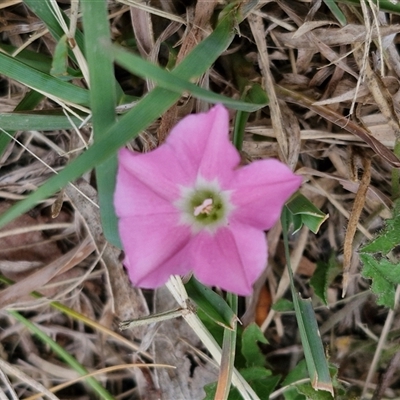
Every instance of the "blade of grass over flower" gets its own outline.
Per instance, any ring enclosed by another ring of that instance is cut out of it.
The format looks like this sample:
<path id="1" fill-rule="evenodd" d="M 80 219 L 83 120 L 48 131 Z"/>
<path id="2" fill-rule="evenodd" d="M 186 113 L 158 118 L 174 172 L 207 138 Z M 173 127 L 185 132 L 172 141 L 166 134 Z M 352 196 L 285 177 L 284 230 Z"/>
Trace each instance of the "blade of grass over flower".
<path id="1" fill-rule="evenodd" d="M 59 98 L 69 103 L 87 106 L 89 103 L 89 93 L 87 90 L 56 78 L 33 68 L 4 53 L 0 53 L 0 74 L 2 74 L 40 92 L 55 98 Z"/>
<path id="2" fill-rule="evenodd" d="M 155 81 L 161 87 L 179 93 L 188 92 L 195 97 L 201 100 L 213 103 L 221 103 L 234 109 L 250 112 L 255 111 L 267 105 L 266 101 L 259 104 L 252 103 L 248 103 L 244 101 L 235 100 L 222 95 L 217 94 L 201 88 L 192 83 L 180 78 L 176 73 L 167 71 L 161 68 L 156 65 L 145 60 L 140 57 L 126 51 L 119 46 L 112 46 L 112 51 L 114 55 L 116 62 L 132 73 L 144 78 L 149 78 Z"/>
<path id="3" fill-rule="evenodd" d="M 36 205 L 40 201 L 52 195 L 63 187 L 69 182 L 77 178 L 97 165 L 105 161 L 127 142 L 135 137 L 179 99 L 180 95 L 161 88 L 156 88 L 136 104 L 134 108 L 121 117 L 108 131 L 105 136 L 72 162 L 55 176 L 51 178 L 37 190 L 25 199 L 15 204 L 0 216 L 0 226 L 3 226 Z M 184 79 L 189 79 L 200 75 L 205 72 L 216 59 L 230 44 L 234 36 L 234 28 L 236 21 L 234 13 L 229 13 L 218 25 L 214 31 L 204 40 L 198 44 L 186 58 L 173 70 Z"/>
<path id="4" fill-rule="evenodd" d="M 302 299 L 296 291 L 294 284 L 293 272 L 291 267 L 288 238 L 290 222 L 290 214 L 286 206 L 281 214 L 282 231 L 284 242 L 285 254 L 290 281 L 290 284 L 295 312 L 306 361 L 308 372 L 310 376 L 312 387 L 316 390 L 321 390 L 329 392 L 334 396 L 333 386 L 329 371 L 329 369 L 314 312 L 310 301 Z"/>
<path id="5" fill-rule="evenodd" d="M 103 48 L 105 44 L 111 44 L 109 26 L 107 16 L 107 2 L 95 2 L 88 0 L 81 1 L 83 17 L 83 24 L 85 33 L 86 55 L 89 70 L 90 82 L 90 99 L 95 143 L 107 135 L 109 128 L 116 122 L 116 89 L 112 57 L 109 51 Z M 121 247 L 118 231 L 118 223 L 113 204 L 113 199 L 115 188 L 115 180 L 117 169 L 117 157 L 115 153 L 105 161 L 96 166 L 96 177 L 99 200 L 102 225 L 106 239 L 115 246 Z"/>
<path id="6" fill-rule="evenodd" d="M 34 324 L 21 315 L 18 311 L 8 310 L 8 313 L 21 323 L 37 336 L 43 343 L 49 347 L 74 370 L 82 375 L 88 374 L 88 371 L 73 357 L 69 353 Z M 93 377 L 89 377 L 85 380 L 97 394 L 103 399 L 110 400 L 114 400 L 113 396 Z"/>

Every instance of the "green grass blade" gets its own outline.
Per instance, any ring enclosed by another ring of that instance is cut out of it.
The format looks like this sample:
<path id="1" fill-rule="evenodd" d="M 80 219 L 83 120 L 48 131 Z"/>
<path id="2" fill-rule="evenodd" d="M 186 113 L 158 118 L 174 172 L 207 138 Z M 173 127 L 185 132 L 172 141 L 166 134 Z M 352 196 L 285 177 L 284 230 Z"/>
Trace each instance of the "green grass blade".
<path id="1" fill-rule="evenodd" d="M 324 2 L 341 25 L 341 26 L 345 26 L 347 23 L 346 17 L 345 17 L 343 13 L 337 5 L 335 1 L 333 0 L 324 0 Z"/>
<path id="2" fill-rule="evenodd" d="M 2 74 L 42 93 L 44 93 L 50 97 L 59 98 L 69 103 L 83 105 L 87 106 L 89 103 L 89 93 L 87 90 L 56 78 L 33 68 L 28 65 L 21 62 L 14 58 L 3 53 L 0 53 L 0 74 Z"/>
<path id="3" fill-rule="evenodd" d="M 68 118 L 63 114 L 61 115 L 53 112 L 45 111 L 39 111 L 37 112 L 24 112 L 2 113 L 0 115 L 0 124 L 1 128 L 7 131 L 13 130 L 16 131 L 23 130 L 21 131 L 28 130 L 51 131 L 61 129 L 71 129 L 71 120 L 77 127 L 82 121 L 75 117 Z M 1 133 L 0 139 L 4 136 Z"/>
<path id="4" fill-rule="evenodd" d="M 269 104 L 265 102 L 254 104 L 243 101 L 235 100 L 222 95 L 217 94 L 207 90 L 203 89 L 192 83 L 180 78 L 176 73 L 172 73 L 165 70 L 152 63 L 151 63 L 132 53 L 129 53 L 119 46 L 113 46 L 112 49 L 116 62 L 132 73 L 144 78 L 148 78 L 153 80 L 162 88 L 179 93 L 188 92 L 196 98 L 212 103 L 221 103 L 234 109 L 250 112 L 255 111 Z"/>
<path id="5" fill-rule="evenodd" d="M 77 372 L 82 375 L 88 374 L 88 371 L 73 357 L 57 343 L 47 335 L 33 323 L 25 318 L 20 313 L 16 311 L 8 310 L 8 313 L 21 323 L 37 336 L 43 343 L 49 347 L 66 363 Z M 91 387 L 100 397 L 102 399 L 111 400 L 115 399 L 111 395 L 96 379 L 92 377 L 85 378 L 85 380 Z"/>
<path id="6" fill-rule="evenodd" d="M 52 58 L 46 55 L 25 49 L 21 50 L 23 51 L 18 51 L 14 58 L 21 62 L 30 66 L 35 69 L 45 73 L 49 73 L 51 68 Z M 6 52 L 10 56 L 19 49 L 15 46 L 0 43 L 0 48 Z"/>
<path id="7" fill-rule="evenodd" d="M 281 218 L 286 260 L 290 280 L 290 284 L 295 312 L 306 361 L 308 371 L 312 386 L 316 390 L 321 390 L 329 392 L 334 396 L 333 385 L 330 377 L 328 363 L 325 356 L 322 341 L 319 332 L 314 311 L 310 301 L 301 299 L 294 285 L 294 279 L 290 261 L 288 238 L 290 222 L 290 213 L 285 206 L 282 213 Z"/>
<path id="8" fill-rule="evenodd" d="M 135 137 L 179 99 L 180 95 L 161 88 L 156 88 L 139 102 L 133 109 L 128 112 L 116 123 L 111 127 L 104 138 L 97 142 L 89 149 L 61 171 L 58 175 L 51 178 L 37 190 L 25 199 L 15 204 L 0 216 L 0 227 L 6 224 L 33 207 L 39 202 L 52 195 L 63 187 L 69 182 L 77 178 L 97 165 L 105 161 L 127 142 Z M 234 36 L 235 14 L 231 13 L 221 20 L 213 32 L 204 40 L 173 70 L 185 80 L 197 76 L 206 71 L 216 59 L 230 44 Z"/>
<path id="9" fill-rule="evenodd" d="M 14 111 L 22 111 L 31 110 L 36 107 L 37 104 L 43 99 L 43 95 L 31 89 L 24 97 L 16 107 Z M 2 121 L 0 116 L 0 125 L 3 129 L 9 131 L 9 136 L 0 131 L 0 159 L 3 154 L 11 140 L 15 130 L 21 130 L 14 127 L 8 127 L 4 122 L 6 121 Z M 11 113 L 6 115 L 15 115 Z M 29 129 L 34 129 L 33 127 Z"/>
<path id="10" fill-rule="evenodd" d="M 110 128 L 116 121 L 115 109 L 116 105 L 116 89 L 112 57 L 109 51 L 104 48 L 111 44 L 106 2 L 94 2 L 90 0 L 83 0 L 81 3 L 85 36 L 86 52 L 86 59 L 88 64 L 90 80 L 90 98 L 95 144 L 107 135 Z M 118 231 L 118 222 L 114 210 L 113 199 L 115 188 L 115 180 L 117 169 L 117 157 L 115 151 L 108 159 L 96 167 L 96 177 L 102 225 L 106 239 L 115 246 L 121 247 Z"/>

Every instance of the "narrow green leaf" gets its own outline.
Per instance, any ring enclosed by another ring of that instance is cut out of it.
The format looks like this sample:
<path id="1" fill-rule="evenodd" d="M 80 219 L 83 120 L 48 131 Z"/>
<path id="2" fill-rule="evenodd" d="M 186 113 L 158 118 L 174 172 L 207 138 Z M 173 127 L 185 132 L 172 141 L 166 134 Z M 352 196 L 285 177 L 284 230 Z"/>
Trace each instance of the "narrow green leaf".
<path id="1" fill-rule="evenodd" d="M 4 53 L 0 53 L 0 73 L 25 85 L 49 96 L 59 98 L 69 103 L 87 106 L 89 103 L 89 94 L 87 90 L 56 78 L 33 68 Z"/>
<path id="2" fill-rule="evenodd" d="M 290 258 L 288 237 L 289 231 L 289 227 L 291 223 L 291 213 L 286 206 L 282 212 L 281 219 L 283 234 L 285 253 L 290 281 L 290 284 L 295 312 L 305 356 L 308 371 L 311 381 L 312 387 L 317 390 L 321 390 L 329 392 L 333 395 L 333 385 L 330 377 L 327 360 L 326 359 L 313 308 L 310 300 L 301 299 L 295 288 L 293 273 L 291 266 Z"/>
<path id="3" fill-rule="evenodd" d="M 300 334 L 301 336 L 308 370 L 310 374 L 312 387 L 316 390 L 321 390 L 329 392 L 333 395 L 333 388 L 328 366 L 316 319 L 312 304 L 310 299 L 301 299 L 299 295 L 298 299 L 300 315 L 301 323 L 299 323 Z"/>
<path id="4" fill-rule="evenodd" d="M 83 22 L 85 33 L 86 54 L 90 80 L 90 101 L 92 113 L 92 119 L 95 144 L 108 135 L 110 129 L 116 120 L 115 108 L 116 104 L 116 88 L 112 55 L 103 47 L 111 43 L 108 17 L 107 2 L 94 2 L 90 0 L 83 0 L 81 3 L 83 15 Z M 115 179 L 117 171 L 117 155 L 114 153 L 105 161 L 96 166 L 96 176 L 101 219 L 105 237 L 114 246 L 122 248 L 118 232 L 118 222 L 115 212 L 113 202 L 115 187 Z"/>
<path id="5" fill-rule="evenodd" d="M 34 324 L 16 311 L 8 310 L 8 313 L 21 323 L 37 336 L 42 342 L 50 348 L 62 359 L 72 368 L 80 374 L 85 375 L 89 373 L 84 367 L 61 346 L 48 336 L 39 328 Z M 102 399 L 110 400 L 114 400 L 114 398 L 96 379 L 92 377 L 85 378 L 85 380 L 91 387 L 100 397 Z"/>
<path id="6" fill-rule="evenodd" d="M 16 107 L 14 111 L 23 111 L 30 110 L 36 107 L 37 104 L 43 99 L 43 95 L 33 90 L 32 90 L 27 93 Z M 0 131 L 0 159 L 8 145 L 12 139 L 11 139 L 10 135 L 13 136 L 18 128 L 9 127 L 3 127 L 7 125 L 3 125 L 0 121 L 0 125 L 4 130 L 8 131 L 9 136 Z"/>
<path id="7" fill-rule="evenodd" d="M 25 112 L 0 113 L 0 124 L 1 128 L 7 131 L 13 130 L 16 131 L 35 130 L 42 131 L 52 131 L 60 129 L 72 129 L 71 122 L 77 126 L 79 126 L 82 121 L 75 117 L 68 118 L 63 114 L 58 113 L 53 110 L 38 110 L 40 111 Z"/>
<path id="8" fill-rule="evenodd" d="M 200 309 L 218 324 L 228 329 L 232 330 L 237 317 L 225 300 L 211 289 L 203 285 L 192 276 L 188 282 L 185 285 L 188 295 Z"/>
<path id="9" fill-rule="evenodd" d="M 372 0 L 372 1 L 375 5 L 379 5 L 379 10 L 385 12 L 390 12 L 398 14 L 400 14 L 400 5 L 397 1 L 389 0 Z M 337 2 L 345 4 L 348 4 L 356 6 L 360 6 L 360 1 L 362 0 L 337 0 Z"/>
<path id="10" fill-rule="evenodd" d="M 149 62 L 134 54 L 128 52 L 119 46 L 114 45 L 112 49 L 116 62 L 130 72 L 144 78 L 149 78 L 155 81 L 161 87 L 180 94 L 186 91 L 195 97 L 207 102 L 216 103 L 221 103 L 234 109 L 251 112 L 259 109 L 267 105 L 267 101 L 260 104 L 253 104 L 242 101 L 235 100 L 222 95 L 217 94 L 204 89 L 188 81 L 183 79 L 177 74 L 173 72 L 169 72 L 161 68 L 154 64 Z"/>
<path id="11" fill-rule="evenodd" d="M 40 201 L 52 195 L 63 187 L 69 182 L 77 178 L 100 163 L 106 160 L 127 142 L 135 137 L 179 99 L 180 95 L 160 88 L 156 88 L 146 96 L 131 110 L 124 115 L 113 125 L 102 139 L 77 158 L 57 175 L 51 178 L 43 185 L 25 199 L 15 204 L 0 216 L 0 227 L 5 225 L 12 220 L 36 205 Z M 206 71 L 215 60 L 230 44 L 234 35 L 233 29 L 235 22 L 235 14 L 228 14 L 208 37 L 197 45 L 187 57 L 173 71 L 184 79 L 189 79 L 193 76 L 197 76 Z"/>
<path id="12" fill-rule="evenodd" d="M 267 104 L 269 100 L 266 92 L 262 88 L 259 84 L 255 83 L 247 82 L 243 82 L 242 84 L 247 92 L 244 96 L 244 100 L 251 103 L 258 104 Z M 245 126 L 249 117 L 249 113 L 244 111 L 238 111 L 235 116 L 235 120 L 233 136 L 233 143 L 238 150 L 241 151 L 243 143 L 245 130 Z M 245 84 L 248 83 L 248 85 Z"/>
<path id="13" fill-rule="evenodd" d="M 313 233 L 317 233 L 319 229 L 323 222 L 325 222 L 329 215 L 322 212 L 311 202 L 303 195 L 299 192 L 296 192 L 286 204 L 286 208 L 290 213 L 290 219 L 294 226 L 294 233 L 298 231 L 303 225 L 307 226 Z"/>
<path id="14" fill-rule="evenodd" d="M 17 55 L 13 57 L 23 63 L 35 69 L 45 73 L 49 73 L 51 68 L 52 58 L 45 54 L 32 51 L 25 49 L 21 50 L 23 51 L 18 51 Z M 11 57 L 14 52 L 18 50 L 18 47 L 1 43 L 0 48 L 3 50 Z"/>
<path id="15" fill-rule="evenodd" d="M 337 5 L 335 1 L 333 0 L 324 0 L 324 2 L 341 25 L 344 26 L 348 23 L 347 22 L 346 18 L 343 13 Z"/>

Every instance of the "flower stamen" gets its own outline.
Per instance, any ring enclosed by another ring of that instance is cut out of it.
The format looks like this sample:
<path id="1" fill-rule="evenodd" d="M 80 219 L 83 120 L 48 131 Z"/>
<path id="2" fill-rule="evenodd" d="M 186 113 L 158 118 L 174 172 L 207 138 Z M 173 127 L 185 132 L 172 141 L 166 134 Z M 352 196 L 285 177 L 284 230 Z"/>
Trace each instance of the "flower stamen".
<path id="1" fill-rule="evenodd" d="M 208 198 L 204 200 L 202 204 L 194 208 L 194 213 L 193 213 L 195 217 L 199 216 L 200 214 L 204 214 L 209 215 L 211 212 L 213 208 L 213 200 L 210 198 Z"/>

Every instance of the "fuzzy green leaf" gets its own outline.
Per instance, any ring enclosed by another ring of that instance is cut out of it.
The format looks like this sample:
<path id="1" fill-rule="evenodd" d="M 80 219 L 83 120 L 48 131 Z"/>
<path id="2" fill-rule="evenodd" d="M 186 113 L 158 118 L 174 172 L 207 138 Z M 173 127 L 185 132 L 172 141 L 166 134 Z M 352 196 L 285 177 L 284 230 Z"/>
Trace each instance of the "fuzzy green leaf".
<path id="1" fill-rule="evenodd" d="M 328 305 L 327 292 L 329 286 L 333 280 L 341 271 L 333 256 L 332 256 L 327 263 L 320 261 L 317 262 L 317 267 L 311 279 L 310 280 L 310 284 L 313 288 L 315 293 L 326 306 Z"/>
<path id="2" fill-rule="evenodd" d="M 394 308 L 396 286 L 400 283 L 400 263 L 394 264 L 384 257 L 377 259 L 373 255 L 365 253 L 360 254 L 360 258 L 364 266 L 362 272 L 363 277 L 372 279 L 371 290 L 378 296 L 377 303 L 387 307 Z"/>
<path id="3" fill-rule="evenodd" d="M 386 225 L 382 232 L 379 233 L 376 238 L 366 245 L 360 249 L 360 253 L 378 253 L 387 254 L 395 247 L 400 244 L 400 201 L 397 201 L 394 205 L 393 218 L 386 221 Z"/>

